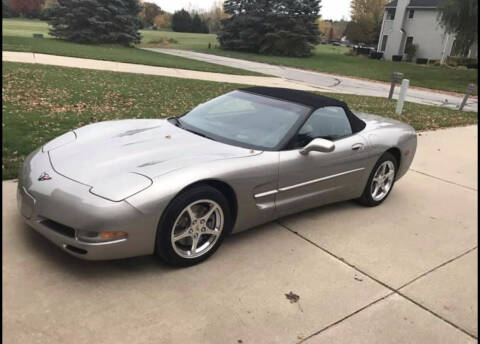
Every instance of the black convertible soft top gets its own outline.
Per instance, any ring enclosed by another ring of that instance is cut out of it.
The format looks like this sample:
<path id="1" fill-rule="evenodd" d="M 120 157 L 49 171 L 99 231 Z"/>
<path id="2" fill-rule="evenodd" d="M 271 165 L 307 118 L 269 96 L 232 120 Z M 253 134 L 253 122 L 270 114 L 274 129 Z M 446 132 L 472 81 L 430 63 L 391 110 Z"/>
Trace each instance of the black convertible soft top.
<path id="1" fill-rule="evenodd" d="M 315 110 L 322 107 L 331 106 L 337 106 L 343 108 L 349 120 L 353 133 L 358 132 L 364 129 L 365 123 L 351 112 L 346 103 L 332 98 L 304 91 L 284 88 L 266 87 L 249 87 L 240 89 L 238 90 L 252 93 L 297 103 L 313 108 Z"/>

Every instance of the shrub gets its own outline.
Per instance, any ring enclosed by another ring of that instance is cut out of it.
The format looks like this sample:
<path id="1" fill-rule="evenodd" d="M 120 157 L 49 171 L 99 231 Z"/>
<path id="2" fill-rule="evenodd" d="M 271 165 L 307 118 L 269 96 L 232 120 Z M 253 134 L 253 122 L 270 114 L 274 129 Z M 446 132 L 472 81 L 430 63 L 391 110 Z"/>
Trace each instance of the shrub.
<path id="1" fill-rule="evenodd" d="M 393 55 L 392 57 L 392 61 L 398 62 L 402 61 L 403 55 Z"/>
<path id="2" fill-rule="evenodd" d="M 429 59 L 423 58 L 417 58 L 416 61 L 417 64 L 427 64 L 428 60 Z"/>
<path id="3" fill-rule="evenodd" d="M 372 51 L 372 49 L 368 47 L 364 47 L 356 46 L 354 49 L 358 55 L 365 55 L 369 56 Z"/>
<path id="4" fill-rule="evenodd" d="M 355 48 L 350 48 L 346 53 L 345 51 L 344 55 L 349 56 L 355 56 L 357 55 L 354 49 Z"/>
<path id="5" fill-rule="evenodd" d="M 370 54 L 370 58 L 375 59 L 381 59 L 383 56 L 383 52 L 372 51 Z"/>
<path id="6" fill-rule="evenodd" d="M 464 66 L 468 68 L 477 68 L 478 64 L 478 59 L 458 56 L 448 56 L 446 60 L 446 64 L 453 67 L 462 66 Z"/>

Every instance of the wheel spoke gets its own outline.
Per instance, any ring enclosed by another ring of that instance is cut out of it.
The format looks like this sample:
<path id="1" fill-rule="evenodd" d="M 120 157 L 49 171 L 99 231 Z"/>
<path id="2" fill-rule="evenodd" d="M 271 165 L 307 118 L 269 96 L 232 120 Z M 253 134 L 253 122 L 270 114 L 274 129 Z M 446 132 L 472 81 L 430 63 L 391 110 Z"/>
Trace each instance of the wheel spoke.
<path id="1" fill-rule="evenodd" d="M 196 236 L 192 236 L 192 245 L 190 250 L 192 255 L 195 254 L 200 237 L 200 235 Z"/>
<path id="2" fill-rule="evenodd" d="M 386 164 L 383 164 L 381 168 L 381 176 L 384 177 L 386 173 L 386 166 L 387 168 Z"/>
<path id="3" fill-rule="evenodd" d="M 185 238 L 187 237 L 191 237 L 192 236 L 190 232 L 188 232 L 192 229 L 188 228 L 183 231 L 183 232 L 179 234 L 174 236 L 173 239 L 175 242 Z"/>
<path id="4" fill-rule="evenodd" d="M 187 207 L 186 211 L 188 214 L 190 218 L 191 223 L 192 222 L 197 219 L 197 217 L 191 206 Z"/>
<path id="5" fill-rule="evenodd" d="M 377 195 L 380 188 L 380 184 L 378 183 L 376 183 L 374 189 L 373 193 L 371 194 L 374 196 L 376 196 Z"/>
<path id="6" fill-rule="evenodd" d="M 212 235 L 217 236 L 221 233 L 217 230 L 208 228 L 207 226 L 205 232 L 201 233 L 204 234 Z"/>
<path id="7" fill-rule="evenodd" d="M 210 217 L 217 208 L 217 206 L 212 204 L 210 209 L 208 210 L 206 214 L 202 216 L 202 218 L 206 223 Z"/>

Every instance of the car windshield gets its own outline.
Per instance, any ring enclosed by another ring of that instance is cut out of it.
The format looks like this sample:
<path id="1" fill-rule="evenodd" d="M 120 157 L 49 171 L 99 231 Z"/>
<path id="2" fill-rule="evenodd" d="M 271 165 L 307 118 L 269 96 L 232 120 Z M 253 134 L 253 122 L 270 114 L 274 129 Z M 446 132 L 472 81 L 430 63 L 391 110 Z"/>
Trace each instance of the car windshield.
<path id="1" fill-rule="evenodd" d="M 294 103 L 241 91 L 234 91 L 213 99 L 198 106 L 183 116 L 179 118 L 177 123 L 183 128 L 194 132 L 200 135 L 222 142 L 243 147 L 266 150 L 274 150 L 283 143 L 287 136 L 300 121 L 306 115 L 312 110 L 308 107 Z"/>

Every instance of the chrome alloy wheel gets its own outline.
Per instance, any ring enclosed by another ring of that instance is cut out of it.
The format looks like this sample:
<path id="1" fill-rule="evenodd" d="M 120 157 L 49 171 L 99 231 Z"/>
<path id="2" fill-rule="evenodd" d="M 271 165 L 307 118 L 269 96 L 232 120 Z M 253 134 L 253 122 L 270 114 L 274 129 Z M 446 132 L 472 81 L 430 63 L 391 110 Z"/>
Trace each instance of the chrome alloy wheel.
<path id="1" fill-rule="evenodd" d="M 171 235 L 171 241 L 174 251 L 180 256 L 184 258 L 195 258 L 203 255 L 209 251 L 215 244 L 219 238 L 222 232 L 224 224 L 224 215 L 222 209 L 217 203 L 211 200 L 203 199 L 194 202 L 185 207 L 175 221 Z"/>
<path id="2" fill-rule="evenodd" d="M 390 190 L 393 184 L 395 175 L 395 164 L 391 161 L 387 160 L 382 163 L 377 169 L 372 180 L 371 185 L 371 195 L 373 200 L 378 202 L 384 199 Z"/>

